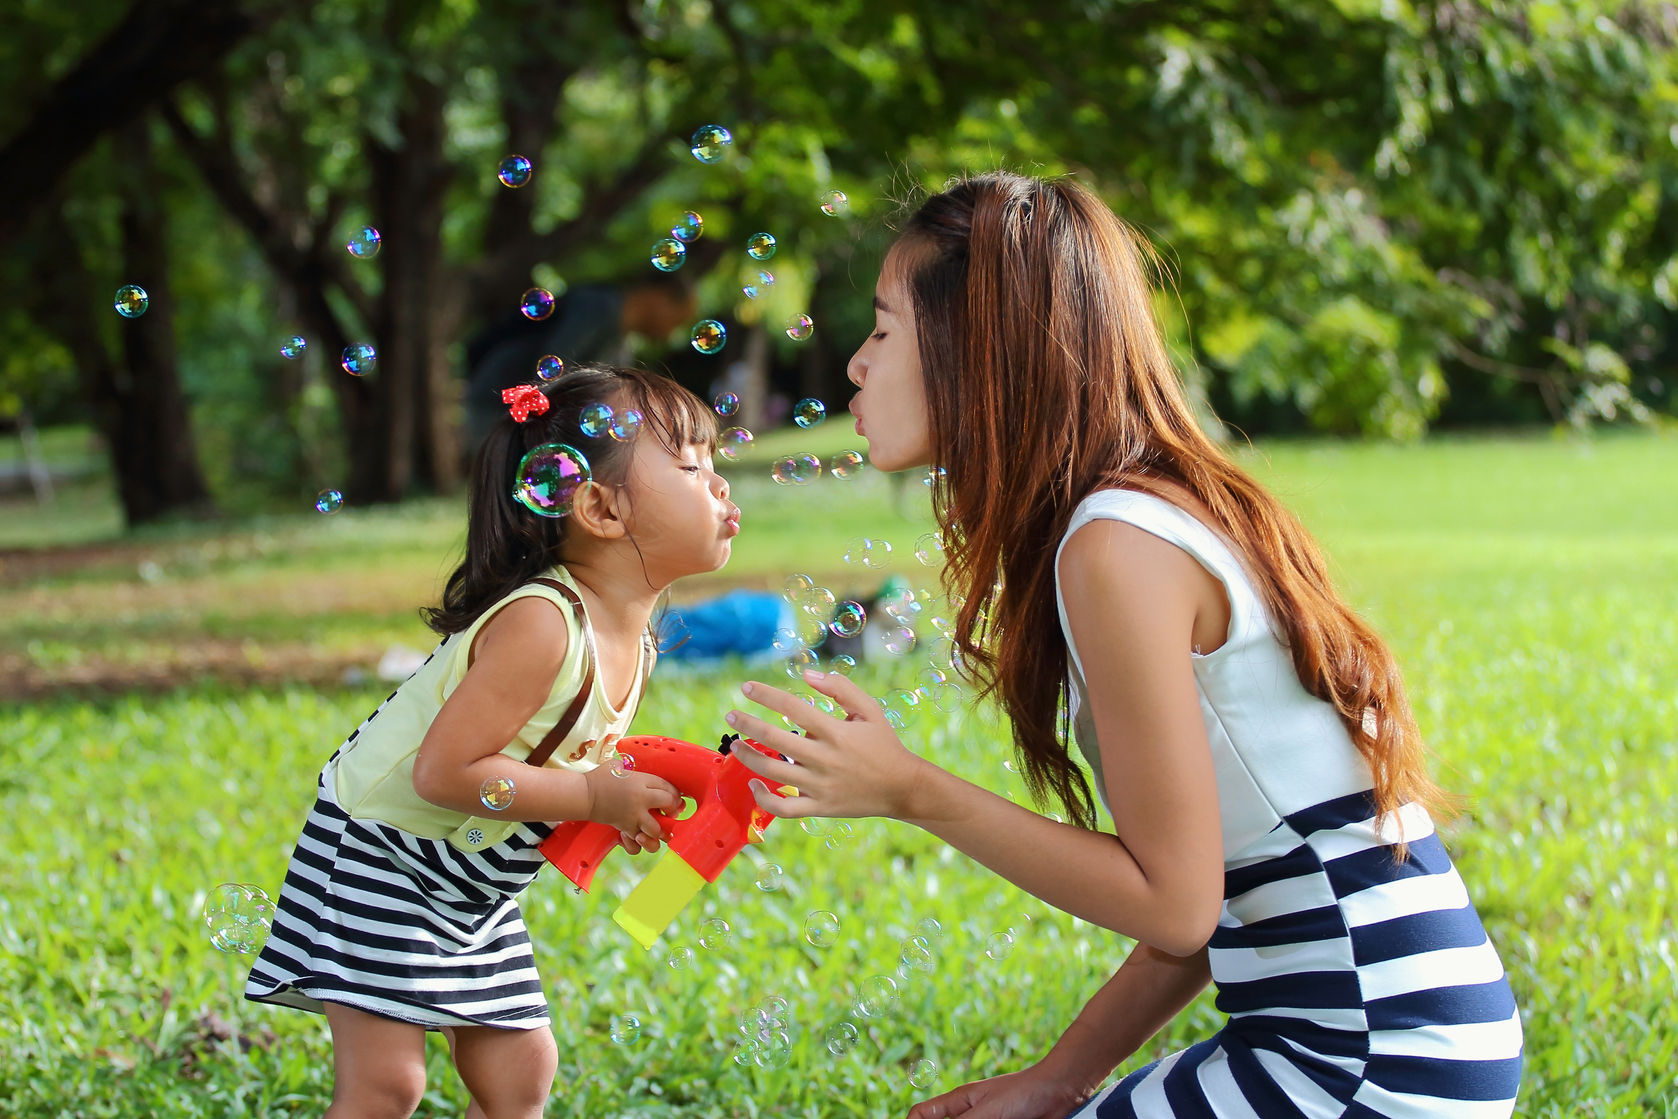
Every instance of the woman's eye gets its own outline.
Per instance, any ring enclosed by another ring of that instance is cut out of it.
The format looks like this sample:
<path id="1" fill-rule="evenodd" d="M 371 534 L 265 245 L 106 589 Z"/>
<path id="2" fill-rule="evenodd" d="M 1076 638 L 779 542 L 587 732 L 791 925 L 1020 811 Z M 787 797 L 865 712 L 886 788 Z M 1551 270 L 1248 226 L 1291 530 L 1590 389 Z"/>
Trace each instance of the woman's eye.
<path id="1" fill-rule="evenodd" d="M 873 334 L 872 337 L 875 340 L 883 340 L 886 336 L 886 332 L 882 331 Z"/>

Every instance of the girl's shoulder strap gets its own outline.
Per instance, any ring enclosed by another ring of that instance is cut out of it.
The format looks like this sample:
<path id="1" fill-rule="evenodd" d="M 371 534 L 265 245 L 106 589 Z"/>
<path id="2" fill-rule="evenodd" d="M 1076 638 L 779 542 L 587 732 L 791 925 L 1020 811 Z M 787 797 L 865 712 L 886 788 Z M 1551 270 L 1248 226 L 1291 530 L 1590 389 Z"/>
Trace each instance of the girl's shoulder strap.
<path id="1" fill-rule="evenodd" d="M 526 763 L 537 766 L 543 765 L 563 742 L 580 717 L 593 691 L 597 659 L 592 630 L 588 623 L 582 600 L 574 589 L 555 579 L 541 577 L 531 580 L 556 592 L 569 603 L 578 622 L 584 641 L 583 678 L 575 697 L 561 717 L 525 759 Z"/>

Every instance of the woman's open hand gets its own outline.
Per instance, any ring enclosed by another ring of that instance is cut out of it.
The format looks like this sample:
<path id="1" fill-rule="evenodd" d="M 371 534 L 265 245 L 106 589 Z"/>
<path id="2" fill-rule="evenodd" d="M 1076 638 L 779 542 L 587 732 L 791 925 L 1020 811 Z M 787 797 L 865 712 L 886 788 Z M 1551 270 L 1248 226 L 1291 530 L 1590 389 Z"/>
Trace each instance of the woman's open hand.
<path id="1" fill-rule="evenodd" d="M 743 711 L 730 711 L 726 721 L 737 731 L 788 758 L 783 762 L 751 749 L 736 750 L 735 756 L 771 786 L 793 785 L 798 789 L 798 797 L 780 798 L 753 781 L 752 790 L 759 806 L 776 817 L 910 817 L 912 793 L 929 764 L 905 749 L 876 700 L 844 676 L 811 672 L 804 675 L 811 687 L 834 700 L 846 714 L 843 718 L 826 714 L 807 701 L 764 683 L 748 682 L 740 689 L 749 699 L 805 728 L 804 736 Z"/>
<path id="2" fill-rule="evenodd" d="M 1040 1064 L 1019 1071 L 972 1082 L 917 1104 L 909 1111 L 907 1119 L 1062 1119 L 1088 1097 L 1050 1074 Z"/>

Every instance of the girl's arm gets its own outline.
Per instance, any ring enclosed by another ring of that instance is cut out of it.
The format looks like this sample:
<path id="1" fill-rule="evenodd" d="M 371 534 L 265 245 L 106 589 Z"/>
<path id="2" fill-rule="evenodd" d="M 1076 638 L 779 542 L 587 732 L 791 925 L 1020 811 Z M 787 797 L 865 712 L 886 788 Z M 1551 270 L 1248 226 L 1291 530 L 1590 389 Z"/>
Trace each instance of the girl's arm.
<path id="1" fill-rule="evenodd" d="M 423 739 L 413 765 L 415 793 L 432 804 L 476 816 L 493 815 L 520 821 L 597 820 L 618 827 L 621 832 L 657 837 L 662 833 L 653 811 L 681 806 L 681 799 L 672 784 L 649 774 L 629 773 L 615 777 L 602 766 L 586 774 L 568 770 L 527 765 L 500 753 L 545 703 L 562 666 L 569 641 L 569 629 L 559 609 L 545 599 L 531 597 L 515 600 L 486 622 L 477 635 L 466 674 L 443 705 Z M 484 781 L 498 775 L 514 783 L 514 801 L 502 812 L 492 812 L 479 799 Z"/>
<path id="2" fill-rule="evenodd" d="M 1047 1054 L 1031 1068 L 966 1084 L 914 1106 L 907 1119 L 942 1119 L 969 1114 L 987 1119 L 1051 1117 L 1057 1119 L 1095 1093 L 1116 1067 L 1135 1052 L 1201 992 L 1211 977 L 1205 948 L 1189 957 L 1176 957 L 1139 943 L 1116 973 L 1089 1002 Z"/>
<path id="3" fill-rule="evenodd" d="M 796 784 L 802 795 L 784 800 L 760 791 L 759 804 L 777 816 L 890 816 L 922 827 L 1051 905 L 1179 956 L 1193 955 L 1210 937 L 1222 908 L 1222 847 L 1215 778 L 1189 655 L 1198 610 L 1206 597 L 1206 571 L 1184 551 L 1131 525 L 1101 520 L 1074 533 L 1062 554 L 1060 575 L 1076 643 L 1082 657 L 1116 835 L 1059 824 L 976 786 L 905 750 L 875 702 L 845 677 L 809 677 L 812 686 L 838 701 L 850 715 L 841 721 L 778 689 L 755 683 L 742 688 L 751 698 L 807 728 L 803 737 L 743 712 L 730 713 L 731 725 L 794 760 L 791 765 L 748 751 L 741 760 L 772 784 Z"/>

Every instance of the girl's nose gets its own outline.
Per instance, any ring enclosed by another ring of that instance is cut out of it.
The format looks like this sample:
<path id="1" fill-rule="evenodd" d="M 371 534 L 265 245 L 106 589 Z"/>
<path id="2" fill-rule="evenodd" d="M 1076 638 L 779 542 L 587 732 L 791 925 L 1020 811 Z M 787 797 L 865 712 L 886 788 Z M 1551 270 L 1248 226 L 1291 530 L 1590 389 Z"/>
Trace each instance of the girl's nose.
<path id="1" fill-rule="evenodd" d="M 860 389 L 863 385 L 866 372 L 866 363 L 861 356 L 860 348 L 849 361 L 846 368 L 847 378 Z"/>

